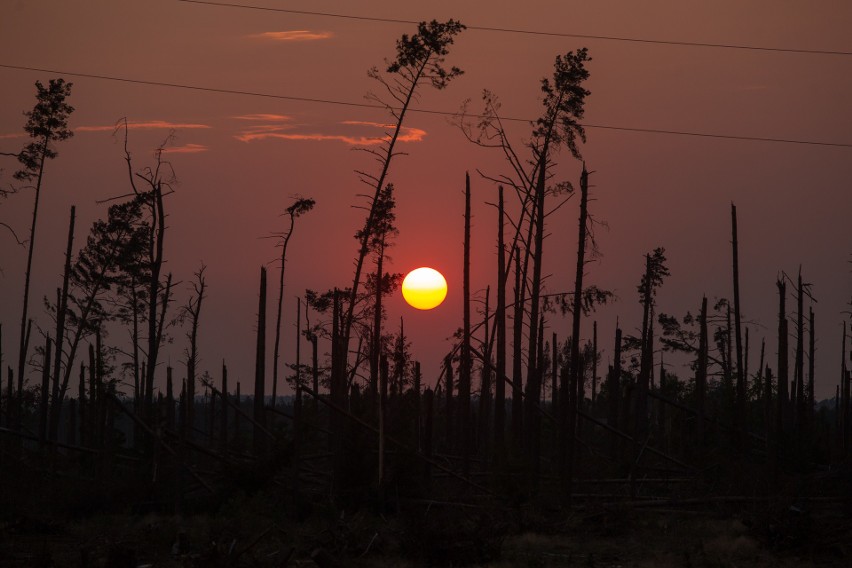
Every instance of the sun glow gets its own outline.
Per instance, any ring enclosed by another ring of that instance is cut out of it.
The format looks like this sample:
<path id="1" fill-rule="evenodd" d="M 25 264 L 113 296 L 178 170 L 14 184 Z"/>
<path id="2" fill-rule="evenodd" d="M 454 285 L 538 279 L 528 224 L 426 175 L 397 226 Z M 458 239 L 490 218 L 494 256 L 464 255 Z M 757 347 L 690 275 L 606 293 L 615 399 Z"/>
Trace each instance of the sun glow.
<path id="1" fill-rule="evenodd" d="M 406 302 L 414 308 L 422 310 L 430 310 L 440 305 L 447 296 L 447 282 L 441 273 L 431 268 L 422 267 L 409 272 L 402 284 L 402 293 Z"/>

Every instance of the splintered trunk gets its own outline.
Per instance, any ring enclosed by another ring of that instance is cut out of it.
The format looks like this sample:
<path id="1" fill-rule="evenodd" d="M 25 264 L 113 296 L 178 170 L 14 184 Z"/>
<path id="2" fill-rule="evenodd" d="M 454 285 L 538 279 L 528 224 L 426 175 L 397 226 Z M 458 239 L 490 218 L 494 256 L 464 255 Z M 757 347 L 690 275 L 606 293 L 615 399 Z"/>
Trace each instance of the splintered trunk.
<path id="1" fill-rule="evenodd" d="M 703 454 L 703 449 L 705 442 L 704 428 L 705 426 L 705 405 L 707 382 L 708 352 L 707 300 L 705 295 L 702 300 L 701 311 L 699 319 L 700 330 L 698 356 L 696 371 L 695 387 L 696 395 L 697 419 L 697 428 L 696 435 L 700 454 Z"/>
<path id="2" fill-rule="evenodd" d="M 584 273 L 588 215 L 588 174 L 584 163 L 580 181 L 581 195 L 578 229 L 578 242 L 572 315 L 572 328 L 569 377 L 563 379 L 561 399 L 562 399 L 562 424 L 560 429 L 563 434 L 563 438 L 560 443 L 560 468 L 567 498 L 570 500 L 573 491 L 574 453 L 578 401 L 576 396 L 577 384 L 581 380 L 580 355 L 580 341 L 582 306 L 583 277 Z"/>
<path id="3" fill-rule="evenodd" d="M 454 381 L 452 361 L 452 354 L 450 353 L 445 358 L 444 362 L 445 370 L 446 392 L 446 411 L 445 416 L 446 420 L 445 437 L 445 441 L 446 449 L 449 450 L 452 446 L 454 431 L 453 427 L 454 423 L 453 408 L 453 397 Z"/>
<path id="4" fill-rule="evenodd" d="M 370 397 L 375 405 L 380 370 L 382 318 L 383 311 L 382 302 L 382 285 L 381 287 L 384 253 L 378 255 L 376 267 L 376 283 L 371 344 L 370 355 Z"/>
<path id="5" fill-rule="evenodd" d="M 788 384 L 789 379 L 788 370 L 788 324 L 786 314 L 786 283 L 782 278 L 777 281 L 779 297 L 778 338 L 778 361 L 777 365 L 778 377 L 778 399 L 777 426 L 776 430 L 780 435 L 786 433 L 789 420 L 788 407 Z"/>
<path id="6" fill-rule="evenodd" d="M 175 425 L 175 403 L 173 385 L 173 370 L 171 366 L 168 366 L 166 370 L 167 372 L 166 399 L 166 421 L 169 429 L 174 429 Z"/>
<path id="7" fill-rule="evenodd" d="M 558 345 L 558 341 L 556 332 L 552 332 L 552 343 L 551 348 L 552 352 L 551 357 L 551 411 L 554 417 L 554 424 L 560 424 L 559 417 L 559 391 L 558 382 L 559 366 Z"/>
<path id="8" fill-rule="evenodd" d="M 383 354 L 380 359 L 378 410 L 379 434 L 378 463 L 378 483 L 381 489 L 384 484 L 385 454 L 386 420 L 386 411 L 388 399 L 388 381 L 389 371 L 387 359 Z"/>
<path id="9" fill-rule="evenodd" d="M 597 373 L 598 365 L 598 351 L 597 328 L 597 323 L 596 319 L 593 323 L 593 337 L 592 376 L 591 407 L 594 411 L 597 394 L 597 387 L 598 377 Z"/>
<path id="10" fill-rule="evenodd" d="M 504 212 L 503 187 L 500 185 L 498 200 L 498 234 L 497 255 L 498 259 L 497 274 L 497 305 L 495 314 L 496 322 L 496 366 L 495 389 L 495 411 L 494 420 L 495 448 L 500 452 L 504 450 L 505 430 L 505 387 L 506 365 L 506 301 L 505 294 L 506 266 L 504 236 Z"/>
<path id="11" fill-rule="evenodd" d="M 222 366 L 221 393 L 222 401 L 222 408 L 220 418 L 220 451 L 224 456 L 228 446 L 228 400 L 229 395 L 228 384 L 228 370 L 223 359 Z"/>
<path id="12" fill-rule="evenodd" d="M 63 277 L 62 289 L 59 295 L 57 306 L 55 340 L 56 338 L 56 351 L 53 363 L 53 373 L 52 404 L 50 410 L 49 439 L 57 442 L 58 427 L 61 416 L 62 403 L 64 396 L 64 389 L 60 391 L 60 379 L 63 350 L 65 339 L 65 325 L 69 293 L 69 282 L 71 270 L 71 263 L 76 209 L 73 205 L 71 208 Z M 68 361 L 69 366 L 72 361 Z"/>
<path id="13" fill-rule="evenodd" d="M 253 447 L 255 455 L 262 456 L 266 451 L 266 441 L 262 429 L 265 425 L 264 397 L 265 389 L 266 309 L 266 296 L 267 292 L 266 275 L 266 269 L 261 266 L 260 275 L 260 286 L 258 312 L 254 397 L 254 409 L 253 418 L 255 422 L 253 433 Z"/>
<path id="14" fill-rule="evenodd" d="M 841 425 L 841 442 L 844 449 L 848 448 L 849 444 L 849 386 L 846 379 L 847 371 L 846 356 L 847 358 L 847 333 L 846 322 L 842 322 L 842 338 L 841 361 L 840 372 L 841 398 L 840 427 Z"/>
<path id="15" fill-rule="evenodd" d="M 471 436 L 472 425 L 470 417 L 471 409 L 471 328 L 470 301 L 470 247 L 471 191 L 469 175 L 466 171 L 465 187 L 464 238 L 463 265 L 463 334 L 461 348 L 461 356 L 459 374 L 459 424 L 461 437 L 464 475 L 469 475 L 470 467 L 469 458 L 471 450 L 472 434 Z"/>
<path id="16" fill-rule="evenodd" d="M 648 429 L 647 416 L 647 399 L 652 370 L 652 347 L 649 335 L 651 315 L 652 289 L 652 277 L 651 254 L 646 254 L 645 291 L 643 301 L 643 317 L 641 341 L 640 368 L 637 383 L 634 416 L 635 425 L 634 426 L 636 438 L 643 441 Z"/>
<path id="17" fill-rule="evenodd" d="M 423 455 L 427 458 L 431 458 L 432 454 L 433 415 L 434 403 L 434 390 L 427 388 L 424 393 L 424 425 L 421 431 L 421 445 Z M 424 460 L 424 477 L 428 483 L 431 476 L 431 459 Z"/>
<path id="18" fill-rule="evenodd" d="M 738 255 L 737 222 L 736 207 L 732 202 L 731 207 L 732 229 L 732 254 L 735 332 L 736 350 L 736 400 L 734 416 L 734 427 L 739 436 L 739 441 L 742 442 L 742 432 L 746 427 L 746 377 L 744 372 L 740 301 Z"/>
<path id="19" fill-rule="evenodd" d="M 414 366 L 414 376 L 413 387 L 415 414 L 414 448 L 419 451 L 421 449 L 420 442 L 421 438 L 422 422 L 421 391 L 421 384 L 422 380 L 421 373 L 421 366 L 419 361 L 415 361 Z"/>
<path id="20" fill-rule="evenodd" d="M 801 431 L 805 425 L 806 419 L 806 404 L 804 392 L 804 325 L 803 302 L 803 287 L 800 267 L 798 276 L 797 299 L 797 337 L 795 359 L 795 379 L 796 389 L 795 420 L 796 428 Z"/>
<path id="21" fill-rule="evenodd" d="M 814 394 L 815 384 L 814 380 L 815 366 L 815 317 L 812 307 L 809 310 L 809 349 L 808 372 L 807 414 L 808 419 L 807 421 L 809 428 L 814 428 L 814 407 L 815 403 Z"/>
<path id="22" fill-rule="evenodd" d="M 48 413 L 49 391 L 50 369 L 52 342 L 51 338 L 48 334 L 46 340 L 44 349 L 41 388 L 41 402 L 39 408 L 39 448 L 43 451 L 47 440 L 48 428 Z"/>
<path id="23" fill-rule="evenodd" d="M 522 371 L 522 341 L 525 289 L 521 281 L 521 268 L 519 247 L 514 247 L 515 277 L 513 321 L 513 364 L 512 387 L 512 422 L 513 442 L 516 446 L 520 444 L 523 432 Z"/>
<path id="24" fill-rule="evenodd" d="M 608 417 L 608 423 L 611 427 L 619 429 L 619 410 L 621 402 L 621 354 L 622 332 L 617 322 L 615 333 L 613 362 L 608 379 L 607 388 L 609 400 Z"/>
<path id="25" fill-rule="evenodd" d="M 479 417 L 479 445 L 486 454 L 490 444 L 491 408 L 492 399 L 491 394 L 492 364 L 490 346 L 488 334 L 490 313 L 489 311 L 490 287 L 486 287 L 485 308 L 483 327 L 485 335 L 483 345 L 483 359 L 481 367 L 480 384 Z"/>
<path id="26" fill-rule="evenodd" d="M 19 431 L 23 431 L 24 406 L 23 399 L 24 376 L 22 372 L 18 372 L 17 377 L 16 408 L 16 424 Z M 32 320 L 29 320 L 27 325 L 24 345 L 25 343 L 24 351 L 28 350 L 28 346 L 30 341 L 30 337 L 32 328 Z"/>
<path id="27" fill-rule="evenodd" d="M 148 282 L 148 340 L 147 361 L 145 381 L 145 418 L 149 426 L 153 426 L 153 387 L 158 358 L 162 337 L 162 325 L 168 300 L 170 283 L 168 281 L 162 302 L 163 306 L 163 316 L 158 316 L 157 309 L 160 304 L 161 289 L 160 284 L 160 277 L 163 260 L 165 225 L 165 216 L 161 183 L 152 184 L 151 206 L 153 227 L 148 245 L 148 256 L 150 264 L 150 274 Z M 189 406 L 193 406 L 190 398 Z"/>

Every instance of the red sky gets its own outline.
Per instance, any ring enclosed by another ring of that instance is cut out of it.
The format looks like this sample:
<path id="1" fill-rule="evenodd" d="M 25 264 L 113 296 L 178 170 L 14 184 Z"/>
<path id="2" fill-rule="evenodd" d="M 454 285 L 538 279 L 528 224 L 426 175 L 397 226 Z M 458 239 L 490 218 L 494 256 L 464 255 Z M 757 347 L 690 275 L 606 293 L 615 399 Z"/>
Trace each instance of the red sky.
<path id="1" fill-rule="evenodd" d="M 267 235 L 283 229 L 281 214 L 297 193 L 317 199 L 317 209 L 298 221 L 288 254 L 284 361 L 291 362 L 296 294 L 349 283 L 357 246 L 352 236 L 363 222 L 361 186 L 352 170 L 372 167 L 369 157 L 353 147 L 374 142 L 388 118 L 377 110 L 125 83 L 64 75 L 73 85 L 75 137 L 59 146 L 59 157 L 47 165 L 30 308 L 40 325 L 48 324 L 39 300 L 59 285 L 69 205 L 78 205 L 78 242 L 107 208 L 95 201 L 128 192 L 121 145 L 111 136 L 114 123 L 123 116 L 133 124 L 129 141 L 139 167 L 149 163 L 151 151 L 173 128 L 177 135 L 169 155 L 181 183 L 168 200 L 167 268 L 182 282 L 176 302 L 184 303 L 192 275 L 202 261 L 208 265 L 209 296 L 202 313 L 201 368 L 216 372 L 223 356 L 245 388 L 252 380 L 258 270 L 278 255 Z M 817 397 L 833 395 L 839 371 L 841 322 L 852 292 L 849 216 L 852 211 L 852 148 L 688 137 L 590 128 L 582 151 L 594 183 L 592 213 L 610 226 L 597 232 L 602 259 L 588 267 L 588 281 L 614 290 L 621 300 L 598 313 L 604 361 L 611 357 L 611 334 L 616 316 L 631 334 L 642 316 L 635 289 L 644 266 L 643 253 L 665 246 L 672 274 L 658 295 L 659 310 L 678 315 L 699 309 L 701 297 L 731 297 L 729 203 L 738 205 L 743 313 L 751 324 L 751 368 L 756 367 L 761 337 L 767 337 L 767 360 L 775 366 L 775 279 L 782 270 L 794 276 L 800 264 L 817 300 Z M 535 118 L 539 112 L 539 79 L 550 73 L 555 55 L 587 45 L 592 57 L 586 120 L 590 124 L 852 144 L 852 56 L 651 44 L 466 30 L 447 59 L 466 73 L 442 92 L 425 91 L 416 107 L 454 112 L 469 97 L 476 108 L 483 87 L 500 95 L 504 116 Z M 396 38 L 415 29 L 412 25 L 208 6 L 168 0 L 119 3 L 105 0 L 82 3 L 8 1 L 0 7 L 0 64 L 299 97 L 358 102 L 376 85 L 365 71 L 393 55 Z M 692 42 L 851 52 L 849 3 L 710 2 L 448 2 L 280 2 L 257 0 L 251 4 L 403 20 L 456 19 L 473 26 Z M 397 189 L 399 238 L 390 253 L 397 272 L 430 265 L 446 274 L 451 293 L 440 309 L 423 313 L 405 307 L 399 294 L 389 301 L 389 327 L 402 315 L 429 384 L 433 384 L 450 335 L 460 324 L 464 172 L 472 172 L 474 209 L 472 287 L 480 298 L 495 276 L 495 189 L 476 172 L 504 173 L 500 155 L 472 147 L 445 116 L 411 114 L 407 123 L 403 155 L 394 162 L 390 176 Z M 0 151 L 17 151 L 24 142 L 22 112 L 33 108 L 34 83 L 59 74 L 0 68 Z M 574 199 L 549 219 L 546 268 L 548 292 L 568 290 L 576 248 L 577 203 Z M 0 320 L 4 325 L 4 361 L 15 345 L 26 252 L 0 233 Z M 0 219 L 26 234 L 33 194 L 23 193 L 0 202 Z M 577 182 L 580 163 L 562 153 L 556 176 Z M 167 355 L 177 367 L 185 341 L 179 329 Z M 564 338 L 569 322 L 553 315 L 547 326 Z M 523 123 L 512 126 L 519 147 L 530 129 Z M 16 166 L 6 158 L 1 182 L 8 182 Z"/>

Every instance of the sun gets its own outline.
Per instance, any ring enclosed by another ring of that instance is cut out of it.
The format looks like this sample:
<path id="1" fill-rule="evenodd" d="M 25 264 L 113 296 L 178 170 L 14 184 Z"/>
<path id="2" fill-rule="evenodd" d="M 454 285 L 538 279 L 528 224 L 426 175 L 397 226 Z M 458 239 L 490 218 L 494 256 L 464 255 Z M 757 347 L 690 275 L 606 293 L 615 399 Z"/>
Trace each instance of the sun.
<path id="1" fill-rule="evenodd" d="M 406 302 L 414 308 L 422 310 L 430 310 L 440 305 L 447 296 L 447 282 L 441 273 L 431 268 L 421 267 L 409 272 L 402 283 L 402 293 Z"/>

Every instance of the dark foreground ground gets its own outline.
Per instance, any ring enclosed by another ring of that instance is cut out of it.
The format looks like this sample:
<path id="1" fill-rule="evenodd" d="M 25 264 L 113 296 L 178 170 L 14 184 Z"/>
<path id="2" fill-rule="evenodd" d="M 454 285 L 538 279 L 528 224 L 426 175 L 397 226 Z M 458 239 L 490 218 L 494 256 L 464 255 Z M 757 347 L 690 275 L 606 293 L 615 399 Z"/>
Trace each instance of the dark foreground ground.
<path id="1" fill-rule="evenodd" d="M 307 519 L 295 521 L 273 495 L 259 494 L 250 497 L 236 496 L 216 513 L 182 517 L 153 514 L 97 514 L 76 520 L 21 515 L 0 525 L 0 567 L 193 567 L 372 566 L 603 567 L 655 566 L 688 567 L 852 566 L 852 517 L 849 502 L 827 498 L 792 504 L 781 499 L 745 502 L 740 499 L 713 498 L 688 502 L 580 503 L 568 509 L 547 511 L 547 504 L 513 510 L 421 501 L 391 515 L 364 510 L 346 515 L 316 505 Z"/>

